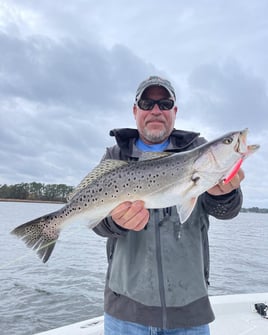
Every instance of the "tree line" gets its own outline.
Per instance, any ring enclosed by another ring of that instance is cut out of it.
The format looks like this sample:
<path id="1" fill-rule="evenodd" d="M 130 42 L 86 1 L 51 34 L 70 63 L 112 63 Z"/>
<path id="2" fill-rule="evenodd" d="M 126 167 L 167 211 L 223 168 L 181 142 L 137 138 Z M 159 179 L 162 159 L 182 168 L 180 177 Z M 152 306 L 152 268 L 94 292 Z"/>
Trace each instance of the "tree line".
<path id="1" fill-rule="evenodd" d="M 66 202 L 68 194 L 74 190 L 74 187 L 63 184 L 47 184 L 35 182 L 29 183 L 23 183 L 11 185 L 0 185 L 0 198 L 5 199 L 10 199 L 36 201 L 55 201 Z M 268 213 L 268 208 L 263 208 L 253 207 L 251 208 L 242 208 L 240 212 L 253 213 Z"/>
<path id="2" fill-rule="evenodd" d="M 31 200 L 33 201 L 37 200 L 42 201 L 59 201 L 66 202 L 67 195 L 75 188 L 64 184 L 46 184 L 35 182 L 29 183 L 23 183 L 11 185 L 0 185 L 0 198 L 7 199 Z"/>
<path id="3" fill-rule="evenodd" d="M 241 212 L 248 213 L 268 213 L 268 209 L 266 208 L 253 207 L 249 208 L 243 208 L 242 207 Z"/>

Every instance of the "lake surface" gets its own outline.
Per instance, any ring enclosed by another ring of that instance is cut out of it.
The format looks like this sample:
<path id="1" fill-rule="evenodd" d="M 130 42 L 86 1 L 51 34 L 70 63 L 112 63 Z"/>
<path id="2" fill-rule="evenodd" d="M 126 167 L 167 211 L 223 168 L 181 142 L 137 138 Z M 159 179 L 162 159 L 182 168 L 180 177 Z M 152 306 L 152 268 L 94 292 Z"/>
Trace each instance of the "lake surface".
<path id="1" fill-rule="evenodd" d="M 0 335 L 28 335 L 101 315 L 103 311 L 103 293 L 106 268 L 105 239 L 98 236 L 86 227 L 73 224 L 68 227 L 62 232 L 51 257 L 47 264 L 43 264 L 33 251 L 25 247 L 23 243 L 9 232 L 18 225 L 44 214 L 56 210 L 62 206 L 58 204 L 22 203 L 0 202 L 0 224 L 1 228 L 0 241 Z M 241 293 L 262 292 L 268 291 L 268 214 L 242 213 L 233 220 L 221 221 L 211 218 L 210 236 L 211 256 L 210 294 L 215 295 Z"/>

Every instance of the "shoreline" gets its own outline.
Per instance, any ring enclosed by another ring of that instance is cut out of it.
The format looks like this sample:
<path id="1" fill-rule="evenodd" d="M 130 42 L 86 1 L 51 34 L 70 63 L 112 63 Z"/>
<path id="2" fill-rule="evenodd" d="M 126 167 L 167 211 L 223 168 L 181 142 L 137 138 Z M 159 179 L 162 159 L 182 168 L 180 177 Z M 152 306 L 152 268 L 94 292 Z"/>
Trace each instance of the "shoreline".
<path id="1" fill-rule="evenodd" d="M 0 202 L 13 202 L 32 203 L 39 203 L 58 204 L 66 204 L 66 202 L 61 201 L 43 200 L 20 199 L 2 198 L 0 198 Z M 242 208 L 240 211 L 240 213 L 259 213 L 266 214 L 268 213 L 268 209 L 264 208 L 264 209 L 262 208 L 257 211 L 258 210 L 250 210 L 250 208 Z"/>
<path id="2" fill-rule="evenodd" d="M 61 201 L 56 201 L 42 200 L 38 200 L 22 199 L 16 199 L 4 198 L 0 198 L 0 202 L 15 202 L 32 203 L 43 203 L 60 204 L 65 204 L 65 202 Z"/>

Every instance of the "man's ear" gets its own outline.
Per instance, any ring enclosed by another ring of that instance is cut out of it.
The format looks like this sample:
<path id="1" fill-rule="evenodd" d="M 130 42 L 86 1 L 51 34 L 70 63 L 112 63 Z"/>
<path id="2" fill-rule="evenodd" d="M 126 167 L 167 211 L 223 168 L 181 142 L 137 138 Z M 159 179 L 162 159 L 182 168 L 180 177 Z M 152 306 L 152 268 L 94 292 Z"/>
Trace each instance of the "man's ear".
<path id="1" fill-rule="evenodd" d="M 137 110 L 137 106 L 135 103 L 133 106 L 133 113 L 135 120 L 136 118 Z"/>

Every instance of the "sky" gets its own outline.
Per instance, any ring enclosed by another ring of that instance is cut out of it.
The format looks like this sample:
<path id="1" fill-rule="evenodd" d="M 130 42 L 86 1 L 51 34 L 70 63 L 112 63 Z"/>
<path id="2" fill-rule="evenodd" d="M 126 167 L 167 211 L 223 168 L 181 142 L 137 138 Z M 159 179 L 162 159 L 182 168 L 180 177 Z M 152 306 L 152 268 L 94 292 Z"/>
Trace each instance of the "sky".
<path id="1" fill-rule="evenodd" d="M 196 131 L 210 141 L 230 131 L 249 128 L 248 144 L 261 144 L 261 149 L 242 164 L 246 177 L 242 183 L 245 207 L 257 206 L 268 209 L 268 177 L 267 171 L 268 151 L 268 95 L 267 91 L 268 69 L 268 2 L 264 0 L 197 0 L 145 0 L 128 1 L 64 0 L 0 0 L 0 184 L 14 184 L 23 182 L 62 183 L 76 186 L 84 176 L 99 163 L 107 147 L 114 145 L 114 139 L 109 136 L 109 129 L 136 126 L 132 111 L 135 93 L 140 82 L 151 75 L 159 75 L 170 80 L 176 89 L 178 110 L 175 128 Z"/>

